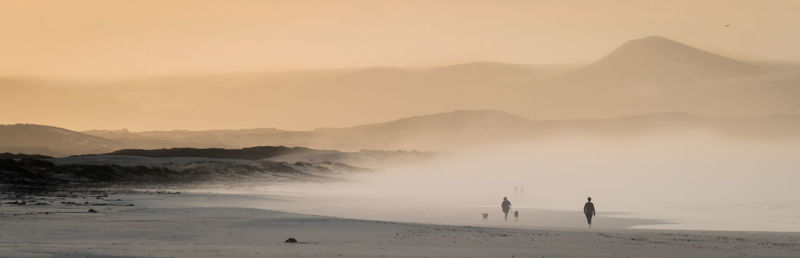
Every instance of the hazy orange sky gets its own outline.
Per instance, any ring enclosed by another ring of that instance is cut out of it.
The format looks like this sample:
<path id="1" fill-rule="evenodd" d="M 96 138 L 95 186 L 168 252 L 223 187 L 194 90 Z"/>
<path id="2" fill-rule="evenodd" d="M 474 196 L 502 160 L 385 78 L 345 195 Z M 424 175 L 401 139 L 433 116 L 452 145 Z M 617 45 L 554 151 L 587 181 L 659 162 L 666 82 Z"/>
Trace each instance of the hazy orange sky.
<path id="1" fill-rule="evenodd" d="M 37 76 L 104 77 L 161 74 L 246 71 L 274 69 L 321 68 L 378 66 L 424 66 L 483 60 L 520 63 L 583 63 L 598 58 L 627 40 L 649 35 L 661 35 L 698 47 L 745 60 L 800 61 L 800 1 L 651 1 L 643 0 L 621 1 L 273 1 L 70 1 L 0 0 L 0 76 Z"/>

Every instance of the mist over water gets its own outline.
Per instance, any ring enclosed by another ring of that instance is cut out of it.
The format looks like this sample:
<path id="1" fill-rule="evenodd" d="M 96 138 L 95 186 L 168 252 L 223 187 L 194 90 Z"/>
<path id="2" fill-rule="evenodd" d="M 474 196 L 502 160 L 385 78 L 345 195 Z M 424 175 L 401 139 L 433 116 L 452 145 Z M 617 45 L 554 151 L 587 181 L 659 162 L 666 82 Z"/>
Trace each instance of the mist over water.
<path id="1" fill-rule="evenodd" d="M 452 152 L 435 161 L 402 168 L 393 168 L 353 176 L 339 182 L 283 184 L 260 187 L 238 192 L 284 198 L 290 201 L 266 202 L 263 208 L 355 218 L 431 223 L 525 227 L 586 227 L 581 211 L 587 196 L 591 196 L 598 211 L 595 227 L 615 228 L 632 227 L 673 229 L 786 231 L 800 231 L 800 196 L 797 191 L 800 145 L 796 142 L 764 142 L 726 138 L 703 132 L 674 132 L 661 134 L 621 138 L 559 137 L 531 142 Z M 505 195 L 512 201 L 512 210 L 520 210 L 520 222 L 503 222 L 499 205 Z M 489 213 L 489 221 L 482 221 L 479 215 L 484 212 Z"/>

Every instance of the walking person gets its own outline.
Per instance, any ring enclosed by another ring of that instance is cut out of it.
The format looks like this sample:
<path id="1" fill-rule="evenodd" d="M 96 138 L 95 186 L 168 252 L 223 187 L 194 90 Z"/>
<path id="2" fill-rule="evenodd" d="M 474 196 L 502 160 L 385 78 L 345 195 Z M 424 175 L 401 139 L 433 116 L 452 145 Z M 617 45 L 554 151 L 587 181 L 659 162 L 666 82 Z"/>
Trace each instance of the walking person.
<path id="1" fill-rule="evenodd" d="M 510 211 L 511 203 L 507 198 L 508 197 L 504 197 L 503 200 L 503 202 L 501 204 L 502 211 L 504 212 L 505 216 L 505 220 L 507 223 L 507 218 Z"/>
<path id="2" fill-rule="evenodd" d="M 588 197 L 588 200 L 584 206 L 584 208 L 583 210 L 587 220 L 589 227 L 590 228 L 591 228 L 592 222 L 592 217 L 596 215 L 595 207 L 591 201 L 593 199 L 590 197 Z"/>

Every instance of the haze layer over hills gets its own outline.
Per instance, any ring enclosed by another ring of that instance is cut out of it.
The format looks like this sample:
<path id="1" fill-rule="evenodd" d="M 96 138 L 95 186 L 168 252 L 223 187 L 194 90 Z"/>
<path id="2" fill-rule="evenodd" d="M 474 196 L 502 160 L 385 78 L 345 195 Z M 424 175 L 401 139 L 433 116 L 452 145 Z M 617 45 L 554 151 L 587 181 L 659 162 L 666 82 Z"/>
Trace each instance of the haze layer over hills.
<path id="1" fill-rule="evenodd" d="M 262 128 L 273 127 L 288 130 L 308 130 L 321 127 L 344 127 L 418 115 L 469 109 L 503 110 L 534 120 L 555 120 L 615 117 L 647 113 L 682 112 L 713 117 L 728 117 L 800 112 L 800 70 L 795 66 L 757 65 L 729 58 L 679 43 L 663 37 L 653 36 L 626 42 L 605 57 L 584 66 L 536 66 L 481 62 L 429 68 L 401 68 L 381 67 L 339 70 L 302 70 L 285 72 L 253 73 L 112 79 L 100 81 L 63 80 L 43 78 L 10 78 L 0 81 L 0 123 L 20 123 L 50 124 L 78 130 L 127 128 L 133 130 Z"/>
<path id="2" fill-rule="evenodd" d="M 441 151 L 447 152 L 472 148 L 532 141 L 544 141 L 558 137 L 590 137 L 612 139 L 640 136 L 656 136 L 665 132 L 685 132 L 713 134 L 737 140 L 766 141 L 795 141 L 800 139 L 800 115 L 778 115 L 725 118 L 712 118 L 682 113 L 657 113 L 606 119 L 587 119 L 534 121 L 515 115 L 499 111 L 484 110 L 480 111 L 459 111 L 411 117 L 387 122 L 340 128 L 326 128 L 307 131 L 288 131 L 270 128 L 231 130 L 190 131 L 184 130 L 135 132 L 124 130 L 94 130 L 79 132 L 48 126 L 24 124 L 0 126 L 0 152 L 13 152 L 62 156 L 68 155 L 105 153 L 120 149 L 149 149 L 183 147 L 206 148 L 241 148 L 257 146 L 300 146 L 313 148 L 358 151 L 363 149 L 392 151 L 397 150 Z"/>

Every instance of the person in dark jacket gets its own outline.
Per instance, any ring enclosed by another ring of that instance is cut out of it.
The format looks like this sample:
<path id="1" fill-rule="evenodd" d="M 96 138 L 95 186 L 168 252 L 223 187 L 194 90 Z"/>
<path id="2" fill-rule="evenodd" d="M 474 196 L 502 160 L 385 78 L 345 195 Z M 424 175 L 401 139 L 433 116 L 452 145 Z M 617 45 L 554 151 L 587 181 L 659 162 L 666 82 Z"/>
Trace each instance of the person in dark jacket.
<path id="1" fill-rule="evenodd" d="M 507 197 L 505 197 L 504 196 L 503 201 L 501 204 L 502 211 L 504 212 L 505 216 L 505 221 L 507 221 L 507 219 L 510 209 L 511 204 Z"/>
<path id="2" fill-rule="evenodd" d="M 595 207 L 591 201 L 593 199 L 590 197 L 588 197 L 588 201 L 585 203 L 584 208 L 583 210 L 587 220 L 589 227 L 590 229 L 591 227 L 592 221 L 592 217 L 596 215 Z"/>

